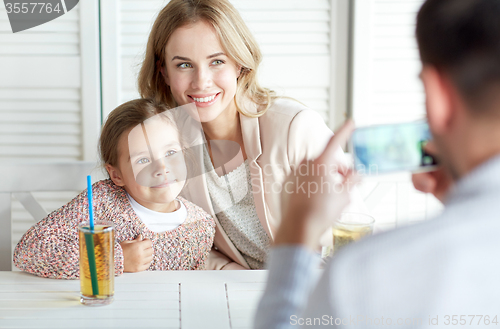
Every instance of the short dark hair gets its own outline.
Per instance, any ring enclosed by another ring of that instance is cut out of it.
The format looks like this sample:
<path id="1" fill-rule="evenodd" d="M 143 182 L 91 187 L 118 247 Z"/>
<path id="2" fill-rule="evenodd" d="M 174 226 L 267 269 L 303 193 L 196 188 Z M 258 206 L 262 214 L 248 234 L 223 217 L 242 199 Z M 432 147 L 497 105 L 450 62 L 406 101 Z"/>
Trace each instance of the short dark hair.
<path id="1" fill-rule="evenodd" d="M 417 19 L 416 35 L 422 62 L 448 74 L 450 78 L 469 106 L 479 113 L 482 111 L 486 113 L 498 95 L 500 88 L 500 0 L 427 0 L 420 9 Z"/>

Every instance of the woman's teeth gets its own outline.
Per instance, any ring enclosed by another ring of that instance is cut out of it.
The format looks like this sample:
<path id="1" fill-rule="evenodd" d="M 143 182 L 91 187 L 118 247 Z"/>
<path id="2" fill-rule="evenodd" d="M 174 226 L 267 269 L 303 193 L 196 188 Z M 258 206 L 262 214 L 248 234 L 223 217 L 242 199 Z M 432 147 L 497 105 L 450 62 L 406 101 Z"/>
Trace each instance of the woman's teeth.
<path id="1" fill-rule="evenodd" d="M 208 102 L 213 100 L 216 96 L 216 94 L 208 97 L 201 98 L 191 97 L 197 102 Z"/>

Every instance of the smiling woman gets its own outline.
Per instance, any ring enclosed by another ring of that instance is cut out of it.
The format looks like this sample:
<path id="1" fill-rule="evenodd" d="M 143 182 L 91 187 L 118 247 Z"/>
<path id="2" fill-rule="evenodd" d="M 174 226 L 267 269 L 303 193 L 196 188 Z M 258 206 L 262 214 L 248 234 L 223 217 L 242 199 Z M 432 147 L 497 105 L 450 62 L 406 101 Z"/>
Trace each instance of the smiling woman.
<path id="1" fill-rule="evenodd" d="M 206 268 L 223 269 L 263 268 L 275 232 L 281 221 L 280 194 L 285 178 L 305 160 L 315 158 L 322 150 L 333 134 L 318 113 L 293 100 L 277 97 L 273 91 L 259 86 L 257 72 L 262 56 L 258 46 L 236 9 L 226 0 L 172 0 L 160 12 L 152 28 L 148 41 L 145 58 L 139 76 L 138 87 L 142 97 L 152 97 L 173 107 L 192 103 L 196 106 L 206 142 L 206 149 L 200 148 L 199 158 L 205 157 L 204 167 L 209 173 L 192 179 L 182 193 L 186 198 L 200 206 L 214 217 L 217 227 L 213 249 Z M 224 141 L 229 141 L 238 146 L 239 152 L 234 153 L 232 147 L 222 147 Z"/>

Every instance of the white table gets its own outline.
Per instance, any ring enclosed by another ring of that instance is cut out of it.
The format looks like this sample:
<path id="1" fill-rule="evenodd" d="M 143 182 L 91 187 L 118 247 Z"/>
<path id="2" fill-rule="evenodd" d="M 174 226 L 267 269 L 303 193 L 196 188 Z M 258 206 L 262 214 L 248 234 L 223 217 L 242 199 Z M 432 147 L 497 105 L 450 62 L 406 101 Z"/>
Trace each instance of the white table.
<path id="1" fill-rule="evenodd" d="M 0 328 L 119 328 L 143 328 L 224 329 L 251 328 L 256 307 L 265 287 L 267 271 L 169 271 L 165 272 L 154 272 L 128 273 L 116 278 L 114 302 L 108 306 L 94 307 L 83 306 L 79 302 L 79 280 L 58 280 L 41 278 L 22 272 L 0 272 Z"/>

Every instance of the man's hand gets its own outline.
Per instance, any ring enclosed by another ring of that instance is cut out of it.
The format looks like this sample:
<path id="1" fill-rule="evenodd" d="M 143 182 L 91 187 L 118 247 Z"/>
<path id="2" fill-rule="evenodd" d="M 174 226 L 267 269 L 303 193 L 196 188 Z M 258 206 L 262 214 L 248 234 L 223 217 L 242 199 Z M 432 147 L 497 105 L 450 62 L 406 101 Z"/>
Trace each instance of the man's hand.
<path id="1" fill-rule="evenodd" d="M 443 203 L 453 183 L 453 180 L 450 174 L 441 166 L 437 170 L 429 172 L 421 173 L 417 173 L 412 175 L 412 181 L 415 188 L 420 191 L 426 193 L 431 193 L 438 199 Z M 437 149 L 431 140 L 425 147 L 425 151 L 433 156 L 437 156 Z"/>
<path id="2" fill-rule="evenodd" d="M 335 157 L 338 148 L 346 143 L 354 128 L 352 121 L 347 121 L 332 138 L 321 155 L 317 159 L 310 161 L 303 161 L 288 178 L 283 185 L 282 200 L 282 210 L 283 218 L 275 238 L 274 245 L 295 244 L 301 244 L 312 250 L 316 250 L 319 245 L 320 237 L 350 202 L 349 190 L 357 183 L 358 179 L 342 160 Z"/>
<path id="3" fill-rule="evenodd" d="M 140 233 L 134 240 L 130 241 L 122 241 L 120 244 L 122 248 L 123 252 L 124 260 L 124 272 L 139 272 L 148 269 L 153 258 L 152 241 L 148 239 L 144 239 Z"/>
<path id="4" fill-rule="evenodd" d="M 417 173 L 412 175 L 412 181 L 416 189 L 422 192 L 427 193 L 431 193 L 438 199 L 443 203 L 448 193 L 453 182 L 451 176 L 441 167 L 435 171 L 422 173 Z"/>

